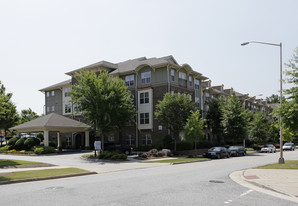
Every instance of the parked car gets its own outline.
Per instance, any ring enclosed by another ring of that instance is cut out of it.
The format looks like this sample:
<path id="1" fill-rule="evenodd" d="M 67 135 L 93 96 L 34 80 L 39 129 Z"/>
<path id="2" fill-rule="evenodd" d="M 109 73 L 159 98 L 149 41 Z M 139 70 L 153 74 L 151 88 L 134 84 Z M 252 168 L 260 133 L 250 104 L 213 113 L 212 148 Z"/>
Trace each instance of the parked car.
<path id="1" fill-rule="evenodd" d="M 268 152 L 273 153 L 274 152 L 275 154 L 276 150 L 276 149 L 274 145 L 270 144 L 266 144 L 263 148 L 262 147 L 260 152 L 265 152 L 270 153 Z"/>
<path id="2" fill-rule="evenodd" d="M 215 158 L 220 159 L 224 157 L 225 157 L 229 158 L 230 156 L 230 150 L 229 150 L 224 147 L 213 147 L 209 149 L 208 152 L 204 153 L 203 152 L 203 157 L 210 158 Z"/>
<path id="3" fill-rule="evenodd" d="M 1 135 L 0 136 L 0 142 L 4 142 L 5 141 L 5 137 Z"/>
<path id="4" fill-rule="evenodd" d="M 108 143 L 104 143 L 104 150 L 107 151 L 116 152 L 123 153 L 127 155 L 128 155 L 132 154 L 133 150 L 133 148 L 132 147 L 119 144 L 117 144 L 113 142 L 106 142 Z"/>
<path id="5" fill-rule="evenodd" d="M 246 154 L 246 150 L 244 146 L 230 146 L 229 148 L 231 156 L 238 156 L 240 155 L 245 156 Z"/>
<path id="6" fill-rule="evenodd" d="M 283 146 L 283 150 L 287 150 L 294 151 L 295 150 L 295 146 L 294 143 L 285 143 Z"/>

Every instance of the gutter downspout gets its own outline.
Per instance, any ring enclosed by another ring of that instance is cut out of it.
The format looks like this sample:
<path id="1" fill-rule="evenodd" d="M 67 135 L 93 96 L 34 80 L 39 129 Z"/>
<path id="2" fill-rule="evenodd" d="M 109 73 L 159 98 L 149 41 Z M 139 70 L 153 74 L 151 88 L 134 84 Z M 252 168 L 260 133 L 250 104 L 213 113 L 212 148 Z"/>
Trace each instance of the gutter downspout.
<path id="1" fill-rule="evenodd" d="M 137 114 L 136 117 L 136 132 L 135 130 L 136 134 L 136 147 L 138 147 L 138 113 L 139 115 L 138 108 L 138 72 L 136 72 L 135 91 L 136 107 Z"/>

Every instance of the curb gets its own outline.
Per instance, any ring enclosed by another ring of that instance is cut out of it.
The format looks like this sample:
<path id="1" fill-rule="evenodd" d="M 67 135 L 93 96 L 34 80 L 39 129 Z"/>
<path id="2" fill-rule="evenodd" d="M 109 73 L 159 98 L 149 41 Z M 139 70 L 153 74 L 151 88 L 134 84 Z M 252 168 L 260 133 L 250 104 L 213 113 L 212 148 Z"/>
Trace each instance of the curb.
<path id="1" fill-rule="evenodd" d="M 98 174 L 95 172 L 84 172 L 86 173 L 72 174 L 65 175 L 53 176 L 47 177 L 35 178 L 23 179 L 8 181 L 0 181 L 0 185 L 9 184 L 19 183 L 28 182 L 37 181 L 46 180 L 57 179 L 71 177 L 83 176 L 87 175 Z"/>
<path id="2" fill-rule="evenodd" d="M 201 162 L 210 161 L 212 160 L 196 160 L 195 161 L 191 161 L 179 162 L 169 164 L 171 165 L 176 165 L 181 164 L 194 163 Z"/>

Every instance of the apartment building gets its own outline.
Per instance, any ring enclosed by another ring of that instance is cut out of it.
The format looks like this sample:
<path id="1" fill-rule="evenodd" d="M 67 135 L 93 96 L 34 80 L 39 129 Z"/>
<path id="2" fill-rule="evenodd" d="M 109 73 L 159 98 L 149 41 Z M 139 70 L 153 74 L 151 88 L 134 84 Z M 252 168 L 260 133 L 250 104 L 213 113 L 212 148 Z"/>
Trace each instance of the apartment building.
<path id="1" fill-rule="evenodd" d="M 77 113 L 79 105 L 74 105 L 69 95 L 72 85 L 76 83 L 76 73 L 84 70 L 97 72 L 106 71 L 112 76 L 116 78 L 120 78 L 124 80 L 127 87 L 131 92 L 137 110 L 136 125 L 128 122 L 126 126 L 119 131 L 115 131 L 110 134 L 105 141 L 112 141 L 136 147 L 144 145 L 157 145 L 161 143 L 164 136 L 168 133 L 167 129 L 156 120 L 154 115 L 155 107 L 159 100 L 162 100 L 165 93 L 169 93 L 188 94 L 198 109 L 203 110 L 204 106 L 202 83 L 209 78 L 192 69 L 191 65 L 185 64 L 179 65 L 172 55 L 158 58 L 148 58 L 144 57 L 133 59 L 118 63 L 113 63 L 105 61 L 101 61 L 66 73 L 70 79 L 39 90 L 45 94 L 45 115 L 53 112 L 76 119 L 80 121 L 84 121 L 83 115 Z M 84 133 L 76 133 L 74 134 L 63 134 L 62 137 L 67 146 L 79 148 L 84 146 Z M 90 136 L 91 145 L 94 137 Z M 51 136 L 54 138 L 54 134 Z"/>

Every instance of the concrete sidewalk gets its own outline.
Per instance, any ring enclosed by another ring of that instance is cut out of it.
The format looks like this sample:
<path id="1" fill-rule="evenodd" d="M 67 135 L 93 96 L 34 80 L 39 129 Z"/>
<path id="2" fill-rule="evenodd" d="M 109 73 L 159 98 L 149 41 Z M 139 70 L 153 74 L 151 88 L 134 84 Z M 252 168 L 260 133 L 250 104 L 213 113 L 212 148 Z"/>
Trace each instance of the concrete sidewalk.
<path id="1" fill-rule="evenodd" d="M 298 203 L 298 170 L 294 169 L 249 169 L 241 171 L 233 172 L 230 176 L 231 179 L 238 183 L 242 185 L 250 188 L 254 190 L 259 191 L 271 195 L 285 199 Z"/>

